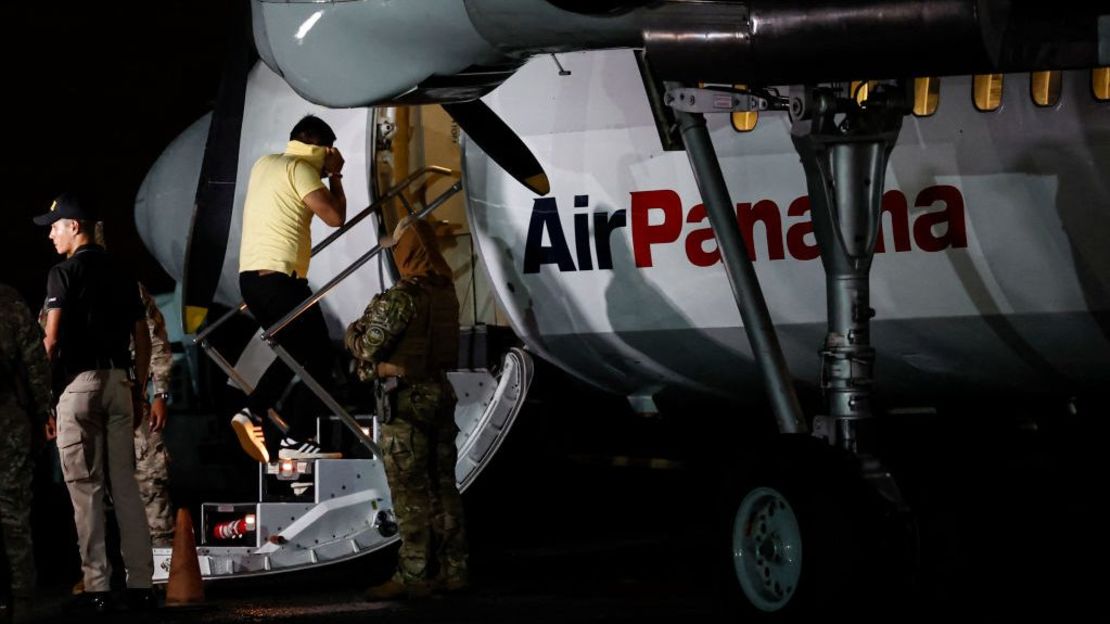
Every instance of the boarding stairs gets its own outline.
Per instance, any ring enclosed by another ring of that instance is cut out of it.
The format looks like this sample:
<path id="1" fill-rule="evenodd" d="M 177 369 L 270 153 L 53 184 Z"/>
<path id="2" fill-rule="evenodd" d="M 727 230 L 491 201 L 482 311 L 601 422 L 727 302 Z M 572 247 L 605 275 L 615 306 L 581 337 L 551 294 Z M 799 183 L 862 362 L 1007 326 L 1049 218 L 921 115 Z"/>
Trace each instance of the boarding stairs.
<path id="1" fill-rule="evenodd" d="M 252 341 L 274 353 L 334 414 L 317 420 L 317 439 L 324 443 L 345 427 L 369 451 L 370 458 L 283 460 L 259 465 L 258 501 L 234 503 L 210 502 L 201 505 L 197 558 L 203 579 L 217 579 L 277 573 L 337 563 L 375 551 L 398 539 L 392 501 L 378 445 L 380 433 L 376 415 L 352 415 L 277 342 L 277 337 L 290 323 L 326 297 L 339 284 L 382 251 L 381 245 L 375 245 L 274 325 L 260 331 Z M 456 474 L 460 491 L 465 490 L 496 451 L 520 409 L 532 377 L 532 360 L 523 350 L 510 349 L 494 373 L 485 367 L 449 371 L 448 376 L 458 398 L 455 417 L 459 429 Z M 423 219 L 463 188 L 456 172 L 445 167 L 427 166 L 408 176 L 311 249 L 313 257 L 394 198 L 400 199 L 410 215 Z M 194 340 L 241 391 L 249 395 L 255 390 L 245 374 L 215 348 L 208 338 L 236 315 L 250 313 L 244 301 L 198 332 Z M 417 212 L 405 197 L 404 191 L 417 181 L 433 177 L 456 177 L 455 182 Z M 155 583 L 167 582 L 172 552 L 171 548 L 154 548 Z M 267 415 L 283 432 L 288 428 L 277 413 L 270 409 Z"/>

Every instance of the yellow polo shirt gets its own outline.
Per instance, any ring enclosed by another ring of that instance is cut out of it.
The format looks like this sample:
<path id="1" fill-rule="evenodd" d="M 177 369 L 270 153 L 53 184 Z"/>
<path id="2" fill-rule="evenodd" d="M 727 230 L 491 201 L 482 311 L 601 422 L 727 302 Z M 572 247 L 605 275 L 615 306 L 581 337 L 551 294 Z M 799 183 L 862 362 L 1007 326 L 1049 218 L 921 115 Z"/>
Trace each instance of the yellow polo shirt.
<path id="1" fill-rule="evenodd" d="M 291 140 L 284 153 L 263 156 L 252 167 L 245 199 L 238 271 L 272 270 L 303 278 L 307 276 L 311 251 L 311 237 L 310 224 L 313 214 L 303 201 L 303 197 L 316 190 L 325 187 L 320 177 L 326 148 Z"/>

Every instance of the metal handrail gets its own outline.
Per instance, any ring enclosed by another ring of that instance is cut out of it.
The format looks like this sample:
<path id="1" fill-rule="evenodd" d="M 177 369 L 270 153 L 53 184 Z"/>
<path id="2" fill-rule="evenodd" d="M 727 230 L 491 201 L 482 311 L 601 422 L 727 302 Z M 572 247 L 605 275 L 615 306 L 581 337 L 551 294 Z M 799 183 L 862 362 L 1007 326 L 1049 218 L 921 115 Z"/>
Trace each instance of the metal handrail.
<path id="1" fill-rule="evenodd" d="M 193 343 L 203 345 L 209 335 L 219 327 L 236 315 L 247 310 L 247 306 L 245 301 L 241 301 L 236 307 L 229 310 L 215 321 L 209 324 L 193 338 Z"/>
<path id="2" fill-rule="evenodd" d="M 421 176 L 427 174 L 434 174 L 443 176 L 458 177 L 459 173 L 447 167 L 433 165 L 422 168 L 412 173 L 353 217 L 338 229 L 312 248 L 310 257 L 314 256 L 352 228 L 387 202 L 398 196 L 408 187 Z M 209 324 L 193 338 L 193 344 L 200 344 L 214 331 L 236 315 L 246 310 L 248 305 L 242 300 L 237 306 L 229 310 L 215 321 Z"/>
<path id="3" fill-rule="evenodd" d="M 233 365 L 205 340 L 200 343 L 206 353 L 229 378 L 248 396 L 254 392 L 254 387 L 235 369 Z M 267 415 L 283 434 L 287 434 L 289 429 L 288 424 L 273 412 L 268 410 Z"/>
<path id="4" fill-rule="evenodd" d="M 268 341 L 273 339 L 276 335 L 307 310 L 321 300 L 342 281 L 368 261 L 380 253 L 383 248 L 379 243 L 371 249 L 304 301 L 297 307 L 263 333 L 262 338 Z M 455 183 L 435 199 L 432 203 L 416 214 L 416 218 L 422 218 L 429 214 L 445 202 L 452 196 L 462 189 L 462 181 Z"/>
<path id="5" fill-rule="evenodd" d="M 385 193 L 338 229 L 312 248 L 311 252 L 312 256 L 329 245 L 337 238 L 353 227 L 383 204 L 388 201 L 400 195 L 409 186 L 418 178 L 425 174 L 434 174 L 453 177 L 460 177 L 457 171 L 444 167 L 432 165 L 415 171 Z"/>
<path id="6" fill-rule="evenodd" d="M 373 459 L 381 460 L 383 456 L 379 446 L 362 428 L 358 423 L 320 384 L 301 364 L 278 343 L 270 341 L 268 343 L 280 359 L 300 376 L 302 382 L 329 408 L 333 411 L 363 445 L 370 450 Z"/>

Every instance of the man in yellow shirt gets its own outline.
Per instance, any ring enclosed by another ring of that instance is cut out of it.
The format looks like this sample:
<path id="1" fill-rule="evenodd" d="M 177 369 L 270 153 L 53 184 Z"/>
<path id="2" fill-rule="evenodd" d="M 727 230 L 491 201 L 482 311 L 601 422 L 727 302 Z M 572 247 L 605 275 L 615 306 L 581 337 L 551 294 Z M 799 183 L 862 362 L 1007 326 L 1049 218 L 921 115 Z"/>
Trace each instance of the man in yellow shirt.
<path id="1" fill-rule="evenodd" d="M 342 185 L 343 156 L 334 146 L 335 134 L 325 121 L 308 114 L 293 127 L 285 153 L 262 156 L 252 167 L 245 200 L 240 258 L 240 286 L 243 299 L 261 327 L 269 328 L 312 294 L 307 282 L 311 245 L 310 223 L 314 214 L 331 227 L 339 227 L 346 221 L 346 200 Z M 339 453 L 325 453 L 313 442 L 314 418 L 329 411 L 302 383 L 297 385 L 279 410 L 290 428 L 285 435 L 267 418 L 262 418 L 265 448 L 254 445 L 252 415 L 264 415 L 284 393 L 294 374 L 283 362 L 275 362 L 264 374 L 248 402 L 250 408 L 234 416 L 232 424 L 249 454 L 259 460 L 339 457 Z M 328 387 L 331 374 L 331 354 L 325 321 L 319 307 L 314 305 L 278 335 L 278 341 L 316 380 Z"/>

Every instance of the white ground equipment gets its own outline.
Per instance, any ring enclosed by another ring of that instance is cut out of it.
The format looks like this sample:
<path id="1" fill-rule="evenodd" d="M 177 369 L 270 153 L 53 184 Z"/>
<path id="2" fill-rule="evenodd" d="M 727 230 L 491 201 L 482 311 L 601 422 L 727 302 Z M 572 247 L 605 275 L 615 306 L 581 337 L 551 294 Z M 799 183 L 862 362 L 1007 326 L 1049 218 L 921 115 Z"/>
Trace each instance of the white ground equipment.
<path id="1" fill-rule="evenodd" d="M 396 540 L 397 529 L 391 497 L 382 462 L 376 458 L 278 462 L 260 465 L 258 501 L 235 503 L 203 503 L 199 523 L 201 533 L 196 552 L 202 577 L 207 580 L 284 572 L 341 562 L 378 550 Z M 459 398 L 455 416 L 459 428 L 456 473 L 460 492 L 470 485 L 494 455 L 522 406 L 534 371 L 530 355 L 515 347 L 507 353 L 496 373 L 484 369 L 451 371 L 448 376 Z M 171 548 L 154 549 L 155 583 L 168 582 Z M 361 424 L 372 428 L 372 417 L 354 417 Z"/>

